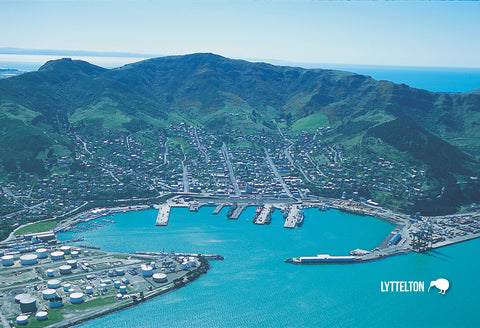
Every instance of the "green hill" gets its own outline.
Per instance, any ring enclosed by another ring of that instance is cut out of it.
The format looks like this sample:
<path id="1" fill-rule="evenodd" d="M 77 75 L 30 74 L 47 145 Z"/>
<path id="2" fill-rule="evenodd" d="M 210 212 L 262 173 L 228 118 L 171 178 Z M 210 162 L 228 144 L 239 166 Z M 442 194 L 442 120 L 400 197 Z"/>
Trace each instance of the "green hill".
<path id="1" fill-rule="evenodd" d="M 480 93 L 476 91 L 461 94 L 435 93 L 343 71 L 286 67 L 230 59 L 212 54 L 192 54 L 151 59 L 109 70 L 82 61 L 65 59 L 48 62 L 37 71 L 6 79 L 0 80 L 0 119 L 2 123 L 0 142 L 6 146 L 0 152 L 0 161 L 6 171 L 25 170 L 46 175 L 41 162 L 60 153 L 74 152 L 67 135 L 75 132 L 89 136 L 102 135 L 105 129 L 127 133 L 161 129 L 172 123 L 186 122 L 202 127 L 219 135 L 228 135 L 233 128 L 246 134 L 269 133 L 276 130 L 273 119 L 280 123 L 287 132 L 298 133 L 304 130 L 315 133 L 319 127 L 331 126 L 333 132 L 326 139 L 343 145 L 347 151 L 365 156 L 382 156 L 384 151 L 391 151 L 390 156 L 406 158 L 429 168 L 432 178 L 440 182 L 468 175 L 478 175 L 477 160 L 480 156 Z M 370 139 L 378 139 L 384 146 L 371 146 Z"/>

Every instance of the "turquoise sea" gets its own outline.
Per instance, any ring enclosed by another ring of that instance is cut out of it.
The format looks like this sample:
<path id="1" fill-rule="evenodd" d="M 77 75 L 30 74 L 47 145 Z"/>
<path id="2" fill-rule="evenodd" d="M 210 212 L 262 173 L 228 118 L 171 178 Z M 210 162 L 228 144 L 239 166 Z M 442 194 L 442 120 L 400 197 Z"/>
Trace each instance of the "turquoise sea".
<path id="1" fill-rule="evenodd" d="M 394 228 L 390 224 L 372 217 L 362 217 L 331 210 L 323 213 L 315 209 L 306 210 L 304 226 L 293 230 L 283 228 L 283 220 L 280 212 L 274 211 L 272 223 L 268 226 L 257 226 L 251 223 L 255 208 L 248 208 L 236 222 L 226 219 L 226 207 L 217 215 L 212 215 L 213 207 L 203 207 L 196 214 L 180 208 L 172 209 L 169 225 L 165 227 L 155 227 L 156 210 L 150 210 L 115 214 L 113 218 L 117 223 L 76 235 L 86 239 L 83 243 L 112 251 L 132 252 L 136 250 L 214 253 L 224 255 L 225 261 L 211 261 L 212 267 L 208 273 L 186 287 L 148 301 L 138 306 L 84 323 L 80 327 L 336 327 L 479 327 L 480 321 L 477 310 L 480 286 L 477 282 L 480 271 L 480 265 L 477 260 L 480 249 L 480 239 L 446 247 L 426 254 L 407 254 L 369 263 L 301 266 L 283 263 L 287 257 L 322 254 L 343 255 L 356 248 L 373 249 Z M 425 281 L 425 293 L 381 293 L 381 281 L 411 281 Z M 447 278 L 451 283 L 446 295 L 440 295 L 436 289 L 427 294 L 428 283 L 439 278 Z M 59 235 L 62 240 L 72 238 L 72 232 Z"/>

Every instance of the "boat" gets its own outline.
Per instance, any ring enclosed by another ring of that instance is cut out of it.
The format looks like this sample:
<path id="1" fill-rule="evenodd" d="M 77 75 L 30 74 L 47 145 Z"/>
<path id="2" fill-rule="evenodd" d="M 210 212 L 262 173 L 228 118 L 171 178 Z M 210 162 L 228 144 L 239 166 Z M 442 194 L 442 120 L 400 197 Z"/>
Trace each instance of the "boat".
<path id="1" fill-rule="evenodd" d="M 267 216 L 265 222 L 266 226 L 267 225 L 271 223 L 271 211 Z"/>
<path id="2" fill-rule="evenodd" d="M 299 210 L 299 212 L 297 214 L 297 221 L 296 225 L 299 227 L 303 226 L 304 214 L 303 210 Z"/>
<path id="3" fill-rule="evenodd" d="M 230 207 L 228 211 L 226 216 L 230 219 L 237 207 L 237 206 L 235 203 L 234 205 Z"/>

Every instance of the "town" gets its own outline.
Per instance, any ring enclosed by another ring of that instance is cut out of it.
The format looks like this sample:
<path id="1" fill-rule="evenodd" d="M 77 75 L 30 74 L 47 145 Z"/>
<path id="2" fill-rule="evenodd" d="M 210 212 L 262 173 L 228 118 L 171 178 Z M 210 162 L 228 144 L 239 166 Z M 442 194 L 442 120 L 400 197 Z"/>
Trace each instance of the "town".
<path id="1" fill-rule="evenodd" d="M 252 134 L 233 129 L 228 135 L 214 134 L 204 128 L 184 123 L 169 126 L 157 133 L 141 132 L 130 134 L 107 130 L 101 136 L 88 138 L 78 133 L 69 133 L 74 151 L 58 146 L 57 150 L 44 155 L 51 176 L 43 178 L 27 173 L 10 176 L 1 182 L 0 213 L 2 220 L 0 227 L 1 237 L 6 238 L 11 229 L 26 223 L 51 218 L 62 218 L 83 210 L 100 206 L 112 206 L 122 204 L 148 204 L 157 203 L 159 197 L 171 194 L 190 194 L 220 196 L 232 199 L 242 196 L 261 198 L 277 197 L 283 199 L 307 199 L 313 195 L 318 196 L 366 201 L 373 205 L 380 204 L 396 210 L 401 209 L 401 204 L 410 203 L 434 195 L 437 191 L 429 187 L 424 168 L 391 161 L 387 158 L 363 160 L 351 153 L 347 154 L 340 145 L 326 141 L 331 131 L 330 127 L 320 127 L 313 133 L 302 130 L 285 134 L 285 122 L 269 122 L 276 133 Z M 239 115 L 232 112 L 224 115 Z"/>

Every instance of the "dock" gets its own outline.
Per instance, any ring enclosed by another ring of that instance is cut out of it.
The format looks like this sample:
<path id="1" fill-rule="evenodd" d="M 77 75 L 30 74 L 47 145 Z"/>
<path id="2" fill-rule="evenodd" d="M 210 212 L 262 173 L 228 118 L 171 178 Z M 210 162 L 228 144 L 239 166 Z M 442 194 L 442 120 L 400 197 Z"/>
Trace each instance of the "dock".
<path id="1" fill-rule="evenodd" d="M 237 220 L 241 214 L 246 208 L 248 206 L 242 205 L 240 205 L 234 210 L 232 214 L 228 219 Z"/>
<path id="2" fill-rule="evenodd" d="M 219 205 L 215 208 L 215 209 L 212 214 L 215 215 L 216 215 L 222 210 L 225 205 L 226 204 L 221 204 Z"/>
<path id="3" fill-rule="evenodd" d="M 189 205 L 189 211 L 192 212 L 197 212 L 200 206 L 199 202 L 195 201 L 196 202 L 191 202 Z"/>
<path id="4" fill-rule="evenodd" d="M 158 213 L 155 225 L 158 226 L 167 226 L 168 224 L 170 212 L 170 206 L 168 205 L 161 205 Z"/>
<path id="5" fill-rule="evenodd" d="M 261 210 L 261 211 L 258 216 L 254 222 L 255 224 L 259 225 L 263 225 L 267 222 L 269 214 L 271 213 L 273 206 L 274 205 L 265 205 Z"/>
<path id="6" fill-rule="evenodd" d="M 301 208 L 297 205 L 292 205 L 289 210 L 288 215 L 286 219 L 284 224 L 284 228 L 291 228 L 291 229 L 295 228 L 295 227 L 297 223 L 297 215 L 300 209 Z"/>

